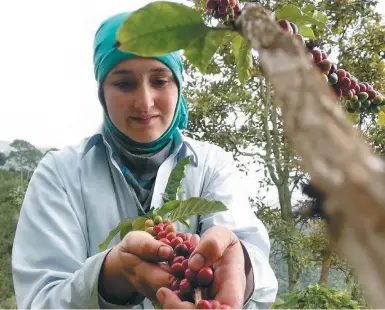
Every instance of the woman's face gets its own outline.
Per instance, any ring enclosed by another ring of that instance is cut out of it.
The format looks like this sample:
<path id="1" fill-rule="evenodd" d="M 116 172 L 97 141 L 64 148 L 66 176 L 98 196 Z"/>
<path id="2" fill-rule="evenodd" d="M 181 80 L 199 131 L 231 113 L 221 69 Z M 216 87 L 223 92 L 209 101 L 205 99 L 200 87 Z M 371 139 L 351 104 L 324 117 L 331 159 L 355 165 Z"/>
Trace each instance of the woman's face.
<path id="1" fill-rule="evenodd" d="M 176 82 L 170 69 L 158 60 L 145 58 L 136 58 L 123 61 L 114 67 L 107 75 L 103 85 L 104 96 L 109 116 L 114 125 L 122 132 L 134 141 L 142 143 L 152 142 L 160 137 L 169 127 L 173 119 L 178 97 L 178 90 Z"/>

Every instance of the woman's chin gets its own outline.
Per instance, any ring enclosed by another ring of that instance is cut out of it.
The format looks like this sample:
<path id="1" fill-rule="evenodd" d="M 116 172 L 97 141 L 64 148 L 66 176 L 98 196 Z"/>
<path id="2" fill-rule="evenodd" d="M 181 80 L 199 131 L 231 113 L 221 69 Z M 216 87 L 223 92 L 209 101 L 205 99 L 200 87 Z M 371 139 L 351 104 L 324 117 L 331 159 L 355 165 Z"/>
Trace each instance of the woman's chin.
<path id="1" fill-rule="evenodd" d="M 134 135 L 136 136 L 129 136 L 131 140 L 132 140 L 138 143 L 150 143 L 155 141 L 161 136 L 147 136 L 149 135 L 144 136 L 140 135 L 142 136 Z"/>

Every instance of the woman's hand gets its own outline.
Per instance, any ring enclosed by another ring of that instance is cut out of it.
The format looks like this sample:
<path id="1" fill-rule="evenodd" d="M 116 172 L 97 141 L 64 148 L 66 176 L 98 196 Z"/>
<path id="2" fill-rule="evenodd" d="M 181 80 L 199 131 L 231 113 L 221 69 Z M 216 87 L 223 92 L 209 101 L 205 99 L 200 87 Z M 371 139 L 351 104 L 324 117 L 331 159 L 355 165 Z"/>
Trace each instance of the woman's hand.
<path id="1" fill-rule="evenodd" d="M 168 287 L 175 279 L 170 272 L 170 267 L 159 262 L 166 261 L 174 256 L 172 247 L 154 239 L 151 235 L 146 232 L 140 231 L 134 231 L 128 233 L 121 242 L 112 249 L 107 255 L 103 264 L 99 279 L 99 293 L 108 302 L 116 304 L 127 304 L 134 295 L 138 293 L 153 301 L 156 301 L 156 292 L 161 287 Z"/>
<path id="2" fill-rule="evenodd" d="M 246 279 L 244 265 L 244 255 L 240 242 L 234 233 L 230 230 L 226 228 L 217 226 L 210 229 L 204 234 L 193 252 L 189 261 L 189 268 L 198 271 L 203 267 L 213 265 L 215 270 L 214 277 L 214 281 L 210 289 L 211 293 L 215 300 L 234 309 L 241 309 L 243 306 L 246 287 Z M 157 293 L 157 298 L 163 309 L 194 309 L 195 305 L 188 302 L 183 302 L 170 290 L 166 288 L 161 288 Z"/>

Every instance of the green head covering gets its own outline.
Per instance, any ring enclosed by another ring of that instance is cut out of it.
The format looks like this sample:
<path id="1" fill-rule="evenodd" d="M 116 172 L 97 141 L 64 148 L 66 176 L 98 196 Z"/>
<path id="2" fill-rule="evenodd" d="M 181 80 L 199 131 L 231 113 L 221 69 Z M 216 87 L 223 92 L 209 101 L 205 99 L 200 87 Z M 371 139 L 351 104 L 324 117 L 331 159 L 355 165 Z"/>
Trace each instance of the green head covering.
<path id="1" fill-rule="evenodd" d="M 122 24 L 132 12 L 125 12 L 110 17 L 102 23 L 96 33 L 94 41 L 94 73 L 99 86 L 99 98 L 105 112 L 105 125 L 120 140 L 129 148 L 146 152 L 152 152 L 160 149 L 169 142 L 172 137 L 176 135 L 178 129 L 186 129 L 188 121 L 188 111 L 186 101 L 182 94 L 183 66 L 179 52 L 177 51 L 161 56 L 151 57 L 158 60 L 164 64 L 172 71 L 178 87 L 178 100 L 173 120 L 171 124 L 164 134 L 158 139 L 149 143 L 139 143 L 131 139 L 118 130 L 111 121 L 106 108 L 105 103 L 102 85 L 106 76 L 111 69 L 121 61 L 138 57 L 134 54 L 122 52 L 115 47 L 116 43 L 116 35 L 117 31 Z"/>

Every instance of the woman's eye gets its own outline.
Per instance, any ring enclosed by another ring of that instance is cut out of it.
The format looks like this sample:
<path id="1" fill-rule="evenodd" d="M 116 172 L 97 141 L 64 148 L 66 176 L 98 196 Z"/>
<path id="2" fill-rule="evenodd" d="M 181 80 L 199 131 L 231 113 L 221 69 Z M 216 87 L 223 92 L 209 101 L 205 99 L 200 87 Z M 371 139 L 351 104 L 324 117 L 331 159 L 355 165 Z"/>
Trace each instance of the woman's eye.
<path id="1" fill-rule="evenodd" d="M 130 89 L 134 87 L 134 84 L 132 82 L 126 81 L 118 81 L 120 82 L 116 82 L 115 85 L 116 86 L 120 89 Z"/>
<path id="2" fill-rule="evenodd" d="M 168 81 L 164 79 L 157 79 L 156 81 L 155 79 L 155 84 L 159 86 L 161 86 L 167 84 Z"/>

